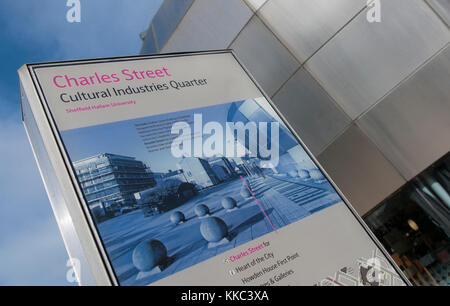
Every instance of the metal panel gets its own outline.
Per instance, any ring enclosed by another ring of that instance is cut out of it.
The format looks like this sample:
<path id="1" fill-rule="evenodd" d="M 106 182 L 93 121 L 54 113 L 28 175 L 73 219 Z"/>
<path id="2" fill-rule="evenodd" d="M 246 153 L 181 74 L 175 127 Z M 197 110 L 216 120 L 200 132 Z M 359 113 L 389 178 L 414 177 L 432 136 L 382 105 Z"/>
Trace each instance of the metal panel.
<path id="1" fill-rule="evenodd" d="M 262 22 L 257 16 L 254 16 L 238 36 L 231 46 L 235 51 L 240 59 L 249 70 L 255 78 L 261 85 L 268 95 L 272 96 L 281 86 L 298 68 L 301 65 L 277 39 L 273 34 Z"/>
<path id="2" fill-rule="evenodd" d="M 316 155 L 322 151 L 335 137 L 341 133 L 350 122 L 350 118 L 342 111 L 305 69 L 301 68 L 282 88 L 273 98 L 274 102 L 279 108 L 297 131 L 311 151 Z"/>
<path id="3" fill-rule="evenodd" d="M 352 118 L 356 118 L 444 46 L 450 39 L 450 31 L 425 2 L 418 0 L 393 0 L 382 2 L 382 21 L 378 23 L 369 23 L 366 18 L 366 12 L 362 13 L 345 28 L 314 56 L 306 64 L 307 68 Z"/>
<path id="4" fill-rule="evenodd" d="M 341 0 L 337 1 L 323 0 L 272 0 L 267 3 L 264 6 L 258 13 L 261 18 L 268 26 L 293 53 L 299 61 L 303 62 L 317 50 L 354 16 L 366 6 L 366 0 Z"/>
<path id="5" fill-rule="evenodd" d="M 193 1 L 194 0 L 166 0 L 162 2 L 162 3 L 158 11 L 155 15 L 152 22 L 154 28 L 158 50 L 160 50 L 168 40 L 171 35 L 181 20 L 188 10 Z"/>
<path id="6" fill-rule="evenodd" d="M 379 152 L 375 146 L 356 125 L 352 125 L 349 129 L 331 144 L 318 158 L 322 165 L 348 199 L 360 215 L 365 214 L 397 189 L 403 185 L 405 181 Z"/>
<path id="7" fill-rule="evenodd" d="M 229 0 L 225 1 L 219 0 L 195 0 L 187 13 L 176 29 L 167 43 L 163 48 L 163 52 L 193 51 L 202 50 L 227 48 L 251 17 L 253 13 L 247 5 L 241 0 Z"/>
<path id="8" fill-rule="evenodd" d="M 428 166 L 450 150 L 450 46 L 423 67 L 388 96 L 361 118 L 358 122 L 380 149 L 387 156 L 406 179 L 410 179 L 422 171 Z"/>
<path id="9" fill-rule="evenodd" d="M 450 25 L 450 1 L 448 0 L 426 0 L 432 7 L 441 17 L 447 24 L 448 25 Z"/>
<path id="10" fill-rule="evenodd" d="M 159 52 L 158 47 L 156 43 L 153 24 L 150 24 L 149 28 L 147 30 L 143 39 L 143 44 L 141 49 L 140 54 L 153 54 Z"/>
<path id="11" fill-rule="evenodd" d="M 247 4 L 253 11 L 257 11 L 258 10 L 264 5 L 267 0 L 244 0 Z"/>
<path id="12" fill-rule="evenodd" d="M 43 108 L 27 65 L 23 65 L 18 71 L 22 93 L 21 99 L 26 97 L 26 101 L 23 101 L 23 115 L 29 117 L 23 119 L 27 133 L 32 145 L 32 150 L 39 167 L 47 191 L 58 225 L 63 236 L 64 242 L 68 251 L 70 250 L 69 256 L 76 264 L 77 258 L 82 266 L 77 278 L 81 283 L 92 285 L 94 281 L 99 285 L 109 285 L 113 284 L 103 260 L 105 254 L 98 251 L 97 245 L 93 238 L 93 234 L 90 229 L 89 222 L 85 217 L 85 212 L 81 206 L 76 193 L 68 188 L 71 183 L 70 177 L 64 176 L 66 167 L 57 145 L 47 116 Z M 29 137 L 35 137 L 34 141 Z"/>
<path id="13" fill-rule="evenodd" d="M 66 250 L 73 264 L 79 261 L 79 270 L 74 269 L 79 284 L 84 285 L 96 285 L 82 246 L 62 193 L 60 189 L 61 187 L 48 155 L 46 147 L 35 118 L 29 101 L 21 83 L 20 85 L 23 120 L 26 132 L 32 148 L 33 154 L 38 164 L 39 170 L 44 181 L 44 185 L 49 198 L 60 231 L 63 239 Z"/>

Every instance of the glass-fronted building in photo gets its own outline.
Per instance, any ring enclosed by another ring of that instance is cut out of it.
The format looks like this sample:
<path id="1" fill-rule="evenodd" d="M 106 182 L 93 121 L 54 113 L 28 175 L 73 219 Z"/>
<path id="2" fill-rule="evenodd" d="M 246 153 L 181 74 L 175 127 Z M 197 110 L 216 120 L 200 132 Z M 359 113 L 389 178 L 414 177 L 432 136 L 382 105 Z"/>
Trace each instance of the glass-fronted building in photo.
<path id="1" fill-rule="evenodd" d="M 136 203 L 133 194 L 138 191 L 153 187 L 156 183 L 152 173 L 143 162 L 137 160 L 133 157 L 104 153 L 74 162 L 75 171 L 84 193 L 86 199 L 90 208 L 96 217 L 103 217 L 116 211 L 124 207 L 133 207 Z"/>
<path id="2" fill-rule="evenodd" d="M 217 158 L 213 158 L 208 161 L 215 173 L 218 178 L 223 181 L 229 178 L 233 177 L 237 175 L 235 168 L 236 168 L 236 164 L 232 159 L 231 161 L 227 158 L 223 157 L 219 157 Z"/>
<path id="3" fill-rule="evenodd" d="M 210 165 L 205 159 L 193 157 L 185 157 L 177 164 L 183 172 L 187 181 L 195 185 L 200 189 L 209 187 L 218 184 L 220 181 Z"/>

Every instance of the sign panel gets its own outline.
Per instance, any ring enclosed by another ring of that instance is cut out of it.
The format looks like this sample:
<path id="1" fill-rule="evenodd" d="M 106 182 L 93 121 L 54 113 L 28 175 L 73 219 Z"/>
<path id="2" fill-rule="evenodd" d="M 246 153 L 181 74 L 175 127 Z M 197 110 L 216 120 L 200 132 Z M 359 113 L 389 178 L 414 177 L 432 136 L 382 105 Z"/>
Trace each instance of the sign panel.
<path id="1" fill-rule="evenodd" d="M 377 243 L 291 128 L 230 51 L 211 52 L 32 65 L 29 70 L 40 95 L 42 108 L 47 116 L 57 145 L 66 164 L 66 175 L 71 178 L 73 189 L 79 196 L 78 204 L 85 212 L 92 235 L 79 240 L 93 239 L 98 253 L 113 284 L 132 285 L 403 285 L 405 281 Z"/>

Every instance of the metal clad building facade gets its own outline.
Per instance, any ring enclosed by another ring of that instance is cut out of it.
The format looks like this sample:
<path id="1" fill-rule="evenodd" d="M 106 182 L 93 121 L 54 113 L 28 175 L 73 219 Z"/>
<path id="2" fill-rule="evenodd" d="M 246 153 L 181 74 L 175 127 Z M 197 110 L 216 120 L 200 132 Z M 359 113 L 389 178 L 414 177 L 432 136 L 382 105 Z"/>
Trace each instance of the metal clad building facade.
<path id="1" fill-rule="evenodd" d="M 397 0 L 381 1 L 381 23 L 370 23 L 367 19 L 368 8 L 366 0 L 266 0 L 202 0 L 184 1 L 176 7 L 174 0 L 165 0 L 145 36 L 142 53 L 193 51 L 209 49 L 231 48 L 281 110 L 360 214 L 366 213 L 450 150 L 450 39 L 449 21 L 450 3 L 445 0 Z"/>

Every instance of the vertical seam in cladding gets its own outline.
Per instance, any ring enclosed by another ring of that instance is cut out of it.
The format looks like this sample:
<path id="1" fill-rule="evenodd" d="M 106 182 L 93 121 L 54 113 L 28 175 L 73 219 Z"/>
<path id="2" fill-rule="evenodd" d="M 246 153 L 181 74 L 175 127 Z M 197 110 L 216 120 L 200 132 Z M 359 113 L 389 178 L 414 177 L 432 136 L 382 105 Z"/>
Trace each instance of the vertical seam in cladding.
<path id="1" fill-rule="evenodd" d="M 256 18 L 260 20 L 265 29 L 266 29 L 272 34 L 276 41 L 278 41 L 282 47 L 283 48 L 290 54 L 293 59 L 299 66 L 293 72 L 275 91 L 273 95 L 270 95 L 271 99 L 276 93 L 280 92 L 279 91 L 287 81 L 289 81 L 292 77 L 296 73 L 301 69 L 303 65 L 302 64 L 292 52 L 285 45 L 279 38 L 266 24 L 263 20 L 263 19 L 258 16 L 257 12 L 254 12 L 250 19 L 248 21 L 244 26 L 239 32 L 229 45 L 228 49 L 229 47 L 230 49 L 232 45 L 236 40 L 245 28 L 246 28 L 253 18 Z"/>
<path id="2" fill-rule="evenodd" d="M 183 15 L 179 20 L 175 28 L 170 34 L 168 38 L 164 44 L 160 49 L 158 52 L 158 53 L 162 53 L 161 52 L 170 40 L 175 32 L 176 32 L 182 22 L 192 7 L 196 0 L 192 0 L 191 4 L 189 5 Z M 162 0 L 165 1 L 167 0 Z"/>
<path id="3" fill-rule="evenodd" d="M 444 47 L 439 50 L 433 55 L 420 65 L 412 72 L 403 79 L 398 83 L 389 91 L 382 97 L 378 100 L 364 112 L 354 120 L 355 124 L 360 128 L 374 144 L 377 148 L 380 153 L 399 174 L 407 183 L 410 180 L 407 176 L 403 174 L 401 170 L 395 165 L 393 161 L 385 155 L 381 148 L 382 146 L 380 145 L 366 133 L 366 129 L 360 124 L 362 118 L 366 115 L 376 106 L 383 101 L 413 77 L 442 53 L 450 46 L 450 43 L 447 43 Z M 420 173 L 420 172 L 413 174 L 412 178 Z"/>
<path id="4" fill-rule="evenodd" d="M 352 17 L 342 26 L 328 39 L 302 63 L 293 52 L 291 52 L 290 48 L 283 43 L 278 37 L 264 21 L 264 18 L 259 18 L 269 30 L 277 39 L 289 52 L 300 65 L 288 79 L 284 82 L 281 85 L 274 93 L 271 97 L 274 97 L 299 70 L 303 67 L 320 86 L 332 100 L 338 108 L 340 110 L 349 118 L 352 119 L 342 107 L 338 102 L 337 104 L 337 99 L 333 97 L 319 81 L 315 78 L 313 73 L 307 69 L 305 65 L 306 65 L 309 60 L 316 54 L 327 44 L 355 19 L 367 8 L 367 5 L 363 5 L 365 6 L 360 10 Z"/>
<path id="5" fill-rule="evenodd" d="M 352 17 L 342 26 L 328 39 L 315 51 L 304 61 L 304 65 L 305 64 L 315 55 L 322 49 L 334 38 L 340 33 L 342 32 L 344 28 L 345 28 L 353 21 L 363 12 L 366 10 L 367 6 L 368 5 L 363 5 L 365 6 L 361 9 Z"/>
<path id="6" fill-rule="evenodd" d="M 275 97 L 275 95 L 277 95 L 289 81 L 293 78 L 296 73 L 300 71 L 300 69 L 304 67 L 303 63 L 302 65 L 301 63 L 300 66 L 289 76 L 271 96 L 271 98 Z"/>
<path id="7" fill-rule="evenodd" d="M 248 0 L 240 0 L 243 1 L 248 8 L 254 13 L 255 13 L 261 9 L 269 0 L 265 0 L 263 4 L 258 8 L 257 9 L 253 9 L 249 3 L 248 4 Z"/>
<path id="8" fill-rule="evenodd" d="M 324 146 L 324 148 L 316 155 L 318 156 L 322 154 L 333 144 L 344 134 L 345 134 L 352 125 L 356 123 L 353 121 L 351 121 L 347 126 L 334 137 L 332 139 L 329 143 Z"/>
<path id="9" fill-rule="evenodd" d="M 327 94 L 332 100 L 336 107 L 344 113 L 351 121 L 349 125 L 353 122 L 352 118 L 338 101 L 339 100 L 335 97 L 327 90 L 325 85 L 316 77 L 315 78 L 314 72 L 309 69 L 307 65 L 309 61 L 333 39 L 343 31 L 352 22 L 367 9 L 368 5 L 364 5 L 364 7 L 360 10 L 341 27 L 327 40 L 315 51 L 304 61 L 303 65 L 305 69 Z M 336 137 L 340 136 L 339 133 Z M 324 150 L 328 147 L 329 143 Z"/>
<path id="10" fill-rule="evenodd" d="M 161 49 L 160 49 L 158 41 L 156 35 L 156 33 L 153 22 L 152 22 L 150 26 L 150 28 L 153 38 L 155 46 L 156 52 L 157 53 L 159 53 Z"/>
<path id="11" fill-rule="evenodd" d="M 269 1 L 273 1 L 271 0 L 265 0 L 264 3 L 254 12 L 256 13 L 262 9 Z"/>
<path id="12" fill-rule="evenodd" d="M 259 11 L 258 9 L 258 12 L 255 12 L 255 17 L 256 17 L 261 21 L 264 26 L 275 38 L 288 52 L 299 65 L 302 66 L 302 63 L 295 55 L 283 42 L 278 36 L 264 20 L 263 16 L 260 16 Z"/>
<path id="13" fill-rule="evenodd" d="M 330 41 L 335 37 L 367 8 L 367 4 L 352 17 L 342 26 L 328 39 L 310 56 L 302 63 L 288 47 L 282 42 L 278 36 L 267 24 L 264 18 L 261 18 L 259 12 L 270 0 L 267 0 L 253 15 L 246 24 L 236 36 L 230 44 L 229 47 L 231 46 L 244 29 L 250 22 L 253 17 L 258 18 L 269 31 L 288 52 L 293 57 L 295 61 L 299 63 L 299 67 L 293 71 L 293 72 L 280 86 L 270 97 L 271 98 L 275 97 L 292 78 L 303 68 L 318 85 L 331 100 L 336 107 L 345 117 L 349 119 L 349 122 L 342 131 L 335 136 L 329 143 L 325 144 L 324 148 L 319 151 L 316 155 L 317 156 L 320 154 L 331 144 L 346 131 L 353 123 L 352 119 L 337 101 L 314 76 L 305 66 L 308 61 Z"/>
<path id="14" fill-rule="evenodd" d="M 353 119 L 338 102 L 338 99 L 335 98 L 333 99 L 340 109 L 341 109 L 349 116 L 351 120 L 356 122 L 358 120 L 385 98 L 385 97 L 391 93 L 406 80 L 409 78 L 422 67 L 426 64 L 437 55 L 443 51 L 450 43 L 449 41 L 445 45 L 434 54 L 427 58 L 423 63 L 418 65 L 411 73 L 407 75 L 397 83 L 395 83 L 391 89 L 390 89 L 383 95 L 373 103 L 365 110 L 358 115 Z M 316 80 L 326 91 L 326 88 L 319 80 L 314 77 L 314 74 L 307 66 L 308 61 L 321 49 L 326 45 L 324 45 L 316 51 L 313 55 L 306 60 L 304 64 L 305 68 Z M 361 13 L 367 8 L 367 4 L 363 9 L 346 24 L 347 25 L 353 20 Z M 336 34 L 326 42 L 328 42 L 338 34 L 337 32 Z M 429 5 L 425 0 L 421 0 L 423 1 Z M 329 96 L 333 97 L 330 93 Z M 343 30 L 342 28 L 339 32 Z"/>
<path id="15" fill-rule="evenodd" d="M 248 20 L 247 21 L 244 25 L 235 36 L 228 45 L 227 48 L 230 49 L 231 49 L 232 44 L 233 44 L 243 31 L 249 24 L 252 19 L 256 16 L 256 13 L 252 10 L 249 8 L 252 13 Z M 247 3 L 246 5 L 248 6 Z"/>
<path id="16" fill-rule="evenodd" d="M 367 5 L 363 5 L 365 6 L 360 10 L 352 17 L 342 26 L 328 39 L 315 51 L 304 61 L 294 74 L 296 73 L 303 67 L 332 100 L 335 105 L 344 115 L 350 119 L 350 125 L 352 121 L 352 118 L 338 102 L 338 101 L 326 88 L 320 81 L 319 79 L 315 77 L 313 72 L 308 69 L 306 65 L 307 65 L 308 61 L 322 49 L 334 38 L 340 33 L 353 21 L 363 12 L 367 9 Z M 282 84 L 280 88 L 275 92 L 273 96 L 275 96 L 286 84 L 292 76 Z M 288 50 L 290 49 L 286 47 Z"/>
<path id="17" fill-rule="evenodd" d="M 388 195 L 384 197 L 382 201 L 394 193 L 405 184 L 409 181 L 408 180 L 394 164 L 384 153 L 377 144 L 366 132 L 361 126 L 360 127 L 356 121 L 354 123 L 355 125 L 367 139 L 373 146 L 375 149 L 380 155 L 387 163 L 391 167 L 394 172 L 396 172 L 399 177 L 403 180 L 403 184 L 396 189 Z M 377 205 L 381 203 L 380 201 Z"/>
<path id="18" fill-rule="evenodd" d="M 382 151 L 380 147 L 376 141 L 372 139 L 365 129 L 361 126 L 359 125 L 357 121 L 353 121 L 354 124 L 375 148 L 376 150 L 380 155 L 391 167 L 399 176 L 404 182 L 403 186 L 408 180 L 402 173 L 400 170 L 386 154 Z M 389 197 L 389 195 L 385 197 L 385 198 Z M 398 188 L 394 191 L 398 190 Z"/>
<path id="19" fill-rule="evenodd" d="M 429 7 L 438 18 L 442 22 L 443 22 L 446 27 L 450 30 L 450 26 L 447 22 L 437 10 L 426 0 L 422 0 L 426 3 L 424 4 Z"/>
<path id="20" fill-rule="evenodd" d="M 338 133 L 315 154 L 313 155 L 317 156 L 324 152 L 329 145 L 330 145 L 338 138 L 347 131 L 354 121 L 352 119 L 343 109 L 316 78 L 312 74 L 302 63 L 299 68 L 295 70 L 291 76 L 284 82 L 282 84 L 280 87 L 270 98 L 273 99 L 283 88 L 295 75 L 297 73 L 303 68 L 305 72 L 309 74 L 310 78 L 317 83 L 317 84 L 324 93 L 330 99 L 332 104 L 337 108 L 337 110 L 341 112 L 349 121 L 342 130 Z"/>
<path id="21" fill-rule="evenodd" d="M 410 79 L 418 72 L 437 57 L 442 53 L 449 47 L 450 47 L 450 42 L 447 42 L 446 44 L 435 53 L 425 60 L 415 68 L 412 72 L 407 75 L 401 80 L 399 82 L 395 83 L 393 87 L 389 90 L 382 96 L 372 104 L 364 111 L 359 114 L 353 121 L 357 121 L 361 119 L 375 107 Z"/>
<path id="22" fill-rule="evenodd" d="M 379 148 L 377 145 L 355 121 L 351 123 L 339 137 L 339 138 L 353 126 L 357 128 L 362 135 L 368 142 L 370 146 L 370 143 L 375 150 L 380 156 L 392 169 L 399 177 L 402 181 L 402 184 L 393 191 L 388 194 L 389 195 L 384 196 L 383 200 L 379 201 L 374 207 L 378 206 L 381 203 L 386 199 L 395 193 L 407 183 L 408 181 L 397 168 L 392 163 Z M 320 153 L 320 155 L 323 154 L 325 150 Z"/>
<path id="23" fill-rule="evenodd" d="M 364 134 L 374 145 L 377 149 L 377 150 L 383 157 L 400 176 L 403 180 L 404 179 L 407 183 L 409 180 L 391 160 L 391 159 L 387 157 L 381 149 L 379 144 L 368 135 L 364 127 L 358 123 L 362 118 L 364 116 L 377 105 L 410 79 L 418 72 L 434 59 L 441 54 L 444 50 L 450 46 L 450 43 L 447 43 L 446 45 L 429 58 L 417 68 L 397 84 L 381 98 L 359 116 L 352 121 L 344 130 L 335 137 L 333 139 L 330 143 L 325 146 L 323 150 L 318 153 L 317 156 L 321 155 L 326 150 L 340 138 L 352 125 L 356 125 Z"/>
<path id="24" fill-rule="evenodd" d="M 283 48 L 287 50 L 289 54 L 293 57 L 294 61 L 295 61 L 301 66 L 302 64 L 286 45 L 285 45 L 266 23 L 263 18 L 260 17 L 258 13 L 263 6 L 270 1 L 266 0 L 259 10 L 255 11 L 254 11 L 250 9 L 252 11 L 252 15 L 247 22 L 242 28 L 229 45 L 229 49 L 231 46 L 251 21 L 254 18 L 258 18 L 266 29 L 270 32 L 281 45 Z"/>

